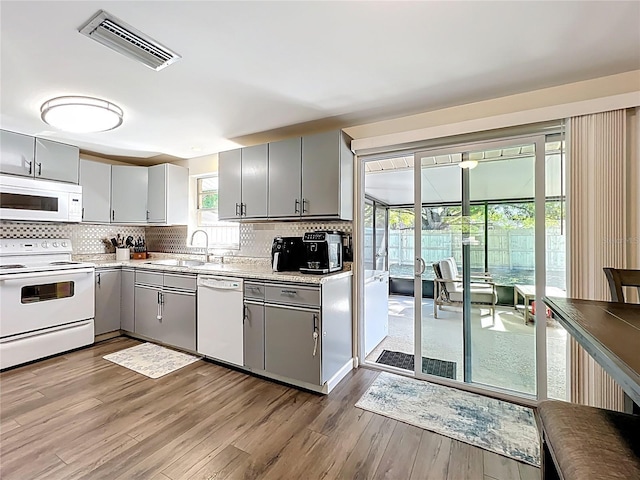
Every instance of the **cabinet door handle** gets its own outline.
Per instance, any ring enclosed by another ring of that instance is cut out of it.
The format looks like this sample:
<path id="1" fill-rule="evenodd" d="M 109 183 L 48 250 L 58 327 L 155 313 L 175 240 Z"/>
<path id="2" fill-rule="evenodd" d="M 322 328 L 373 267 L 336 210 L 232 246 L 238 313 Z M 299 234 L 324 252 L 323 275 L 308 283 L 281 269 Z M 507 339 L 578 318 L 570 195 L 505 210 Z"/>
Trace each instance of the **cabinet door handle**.
<path id="1" fill-rule="evenodd" d="M 241 215 L 239 213 L 239 203 L 236 203 L 235 206 L 235 215 L 237 216 Z"/>
<path id="2" fill-rule="evenodd" d="M 308 200 L 307 200 L 303 198 L 302 201 L 302 214 L 307 213 L 307 210 L 306 205 L 309 203 Z"/>
<path id="3" fill-rule="evenodd" d="M 241 208 L 241 216 L 246 216 L 246 204 L 244 203 L 242 203 L 240 204 Z"/>
<path id="4" fill-rule="evenodd" d="M 317 314 L 313 314 L 314 327 L 313 336 L 314 341 L 313 356 L 315 357 L 317 353 L 318 342 L 319 336 L 318 320 L 318 316 Z"/>
<path id="5" fill-rule="evenodd" d="M 299 209 L 300 203 L 301 202 L 297 199 L 295 199 L 294 212 L 295 213 L 297 214 L 300 213 L 300 207 Z"/>
<path id="6" fill-rule="evenodd" d="M 85 208 L 83 206 L 82 211 L 82 219 L 84 219 L 85 212 Z"/>
<path id="7" fill-rule="evenodd" d="M 32 173 L 32 166 L 33 162 L 32 161 L 28 161 L 30 162 L 26 162 L 29 164 L 29 168 L 28 173 L 30 176 Z"/>
<path id="8" fill-rule="evenodd" d="M 41 176 L 42 168 L 42 163 L 40 163 L 36 162 L 36 163 L 38 166 L 38 176 Z"/>
<path id="9" fill-rule="evenodd" d="M 101 274 L 99 273 L 96 274 L 97 285 L 100 285 L 101 283 Z"/>
<path id="10" fill-rule="evenodd" d="M 150 213 L 147 209 L 146 214 L 146 219 L 148 222 L 150 215 Z"/>
<path id="11" fill-rule="evenodd" d="M 243 325 L 248 318 L 248 309 L 247 305 L 244 305 L 243 308 Z"/>
<path id="12" fill-rule="evenodd" d="M 111 220 L 114 221 L 115 217 L 115 210 L 112 210 Z"/>

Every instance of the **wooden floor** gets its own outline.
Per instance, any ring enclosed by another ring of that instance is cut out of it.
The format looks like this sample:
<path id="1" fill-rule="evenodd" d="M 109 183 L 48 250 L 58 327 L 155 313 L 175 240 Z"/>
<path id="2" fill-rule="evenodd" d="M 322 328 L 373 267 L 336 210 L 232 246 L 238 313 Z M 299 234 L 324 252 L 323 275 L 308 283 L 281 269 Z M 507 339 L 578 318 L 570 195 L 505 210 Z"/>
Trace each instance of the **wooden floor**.
<path id="1" fill-rule="evenodd" d="M 311 394 L 201 361 L 159 379 L 153 380 L 102 359 L 105 354 L 135 345 L 138 341 L 120 337 L 95 346 L 15 369 L 0 374 L 1 479 L 59 479 L 147 479 L 151 480 L 216 479 L 367 479 L 529 480 L 538 479 L 540 470 L 445 437 L 381 416 L 355 408 L 354 404 L 377 376 L 377 372 L 361 368 L 350 374 L 328 397 Z"/>

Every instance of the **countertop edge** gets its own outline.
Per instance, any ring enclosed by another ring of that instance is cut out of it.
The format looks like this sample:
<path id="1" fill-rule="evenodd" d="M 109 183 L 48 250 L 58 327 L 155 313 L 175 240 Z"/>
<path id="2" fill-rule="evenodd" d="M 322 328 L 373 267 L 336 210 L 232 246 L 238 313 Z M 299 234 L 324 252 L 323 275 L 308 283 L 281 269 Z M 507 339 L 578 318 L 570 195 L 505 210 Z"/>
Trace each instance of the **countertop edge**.
<path id="1" fill-rule="evenodd" d="M 343 278 L 349 277 L 353 275 L 353 270 L 345 270 L 329 274 L 321 275 L 299 274 L 292 272 L 274 272 L 270 270 L 263 272 L 251 272 L 234 266 L 239 264 L 228 264 L 235 265 L 227 270 L 207 269 L 195 267 L 188 267 L 165 265 L 156 265 L 148 263 L 150 260 L 125 260 L 121 261 L 109 260 L 95 260 L 85 262 L 95 265 L 96 269 L 117 268 L 128 268 L 167 272 L 182 273 L 200 275 L 207 275 L 229 277 L 239 277 L 245 279 L 271 281 L 281 281 L 294 283 L 311 284 L 322 284 Z"/>

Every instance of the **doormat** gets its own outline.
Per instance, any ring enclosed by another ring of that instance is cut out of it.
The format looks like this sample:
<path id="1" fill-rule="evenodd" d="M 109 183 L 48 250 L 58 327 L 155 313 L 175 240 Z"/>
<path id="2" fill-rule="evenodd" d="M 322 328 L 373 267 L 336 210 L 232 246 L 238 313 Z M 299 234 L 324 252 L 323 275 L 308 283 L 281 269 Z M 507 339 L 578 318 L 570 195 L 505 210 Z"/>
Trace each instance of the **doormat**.
<path id="1" fill-rule="evenodd" d="M 196 356 L 176 351 L 151 343 L 145 343 L 103 356 L 104 359 L 129 369 L 153 379 L 159 378 L 195 362 L 201 358 Z"/>
<path id="2" fill-rule="evenodd" d="M 452 379 L 456 379 L 456 363 L 427 357 L 422 357 L 422 372 L 424 373 Z M 375 362 L 407 370 L 414 371 L 414 355 L 401 352 L 384 350 Z"/>
<path id="3" fill-rule="evenodd" d="M 413 425 L 534 466 L 540 467 L 539 436 L 532 409 L 514 404 L 476 394 L 407 377 L 381 372 L 370 387 L 354 406 Z"/>

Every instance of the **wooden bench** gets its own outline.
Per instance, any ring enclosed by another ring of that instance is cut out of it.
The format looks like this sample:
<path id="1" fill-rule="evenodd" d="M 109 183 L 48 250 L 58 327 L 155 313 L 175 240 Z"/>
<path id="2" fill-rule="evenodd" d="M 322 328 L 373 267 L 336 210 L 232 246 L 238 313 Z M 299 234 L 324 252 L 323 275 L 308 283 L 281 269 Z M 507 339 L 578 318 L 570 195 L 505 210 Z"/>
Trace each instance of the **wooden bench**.
<path id="1" fill-rule="evenodd" d="M 570 480 L 640 480 L 640 416 L 558 401 L 543 401 L 538 408 L 538 418 L 542 434 L 542 479 L 547 480 L 553 479 Z"/>

